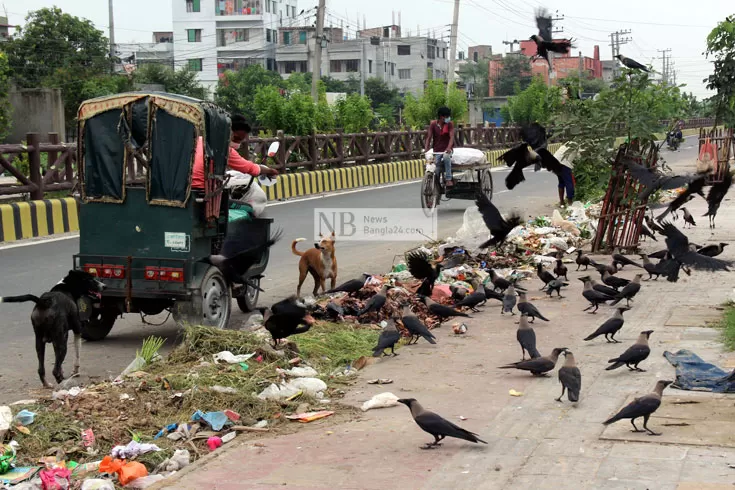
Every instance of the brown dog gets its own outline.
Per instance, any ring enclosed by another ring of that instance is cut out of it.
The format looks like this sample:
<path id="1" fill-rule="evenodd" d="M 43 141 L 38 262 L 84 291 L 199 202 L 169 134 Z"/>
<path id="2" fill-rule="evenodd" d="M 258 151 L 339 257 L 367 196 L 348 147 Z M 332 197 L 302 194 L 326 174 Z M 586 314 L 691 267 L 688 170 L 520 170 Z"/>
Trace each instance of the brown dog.
<path id="1" fill-rule="evenodd" d="M 331 289 L 335 288 L 337 276 L 337 263 L 335 253 L 335 234 L 333 231 L 331 235 L 324 237 L 320 234 L 321 240 L 312 248 L 302 253 L 295 248 L 297 243 L 306 240 L 303 238 L 297 239 L 292 242 L 292 253 L 301 257 L 299 264 L 299 280 L 297 288 L 297 296 L 301 297 L 301 288 L 307 276 L 307 272 L 311 274 L 315 282 L 313 293 L 316 297 L 320 286 L 323 292 L 326 292 L 325 282 L 327 278 L 331 279 Z"/>

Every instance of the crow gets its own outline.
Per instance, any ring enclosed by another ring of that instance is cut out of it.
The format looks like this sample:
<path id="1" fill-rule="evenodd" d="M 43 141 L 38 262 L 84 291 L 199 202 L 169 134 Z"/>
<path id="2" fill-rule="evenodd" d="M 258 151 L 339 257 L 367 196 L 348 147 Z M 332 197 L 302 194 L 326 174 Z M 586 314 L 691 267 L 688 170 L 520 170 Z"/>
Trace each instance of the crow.
<path id="1" fill-rule="evenodd" d="M 490 200 L 485 194 L 479 194 L 476 200 L 476 205 L 482 216 L 484 222 L 493 237 L 478 247 L 482 249 L 502 243 L 511 231 L 522 223 L 520 215 L 514 212 L 510 214 L 507 220 L 503 218 L 496 206 Z"/>
<path id="2" fill-rule="evenodd" d="M 579 278 L 585 281 L 589 281 L 591 284 L 594 290 L 612 297 L 616 296 L 619 291 L 606 285 L 597 283 L 595 280 L 588 276 L 583 276 L 585 277 Z"/>
<path id="3" fill-rule="evenodd" d="M 609 295 L 601 293 L 593 289 L 592 285 L 590 280 L 583 278 L 578 279 L 584 282 L 583 297 L 590 302 L 590 306 L 582 311 L 587 311 L 594 307 L 594 310 L 590 313 L 595 314 L 598 309 L 600 304 L 604 304 L 608 301 L 612 300 L 614 298 Z"/>
<path id="4" fill-rule="evenodd" d="M 386 297 L 388 289 L 392 288 L 389 284 L 385 284 L 380 291 L 368 300 L 365 304 L 363 309 L 359 312 L 357 316 L 359 317 L 371 312 L 379 312 L 385 304 L 387 297 Z"/>
<path id="5" fill-rule="evenodd" d="M 539 310 L 531 303 L 527 301 L 526 293 L 520 292 L 517 307 L 521 314 L 529 316 L 531 318 L 538 318 L 544 321 L 548 322 L 549 320 L 541 314 Z"/>
<path id="6" fill-rule="evenodd" d="M 728 170 L 723 177 L 723 181 L 713 184 L 706 198 L 708 205 L 708 211 L 704 216 L 709 217 L 710 228 L 715 228 L 715 219 L 721 203 L 732 184 L 732 175 Z"/>
<path id="7" fill-rule="evenodd" d="M 252 222 L 244 220 L 238 220 L 230 223 L 220 253 L 199 259 L 199 262 L 207 263 L 219 269 L 227 281 L 231 284 L 244 284 L 243 275 L 254 265 L 260 262 L 264 253 L 282 237 L 282 230 L 277 230 L 269 238 L 254 230 Z"/>
<path id="8" fill-rule="evenodd" d="M 631 308 L 625 307 L 617 307 L 612 317 L 607 320 L 594 332 L 585 338 L 584 339 L 585 341 L 589 341 L 601 335 L 604 335 L 607 342 L 610 343 L 620 343 L 614 337 L 624 324 L 623 313 Z"/>
<path id="9" fill-rule="evenodd" d="M 602 275 L 606 271 L 611 275 L 617 274 L 618 270 L 616 265 L 613 261 L 610 265 L 604 264 L 600 264 L 594 261 L 595 260 L 590 260 L 590 264 Z"/>
<path id="10" fill-rule="evenodd" d="M 614 267 L 622 270 L 625 265 L 631 265 L 636 267 L 643 268 L 643 266 L 629 259 L 623 255 L 615 252 L 612 256 L 613 262 Z"/>
<path id="11" fill-rule="evenodd" d="M 670 213 L 676 217 L 678 209 L 688 201 L 694 198 L 694 194 L 698 194 L 704 198 L 704 194 L 703 190 L 706 183 L 706 176 L 702 176 L 690 182 L 684 192 L 683 192 L 672 201 L 664 212 L 655 219 L 660 222 Z"/>
<path id="12" fill-rule="evenodd" d="M 707 256 L 711 257 L 715 257 L 719 255 L 724 251 L 724 247 L 728 246 L 728 243 L 721 242 L 718 244 L 714 244 L 699 248 L 697 251 L 698 254 Z"/>
<path id="13" fill-rule="evenodd" d="M 550 298 L 555 290 L 558 294 L 558 298 L 562 298 L 561 294 L 560 294 L 562 286 L 563 287 L 569 286 L 569 283 L 563 281 L 557 278 L 551 281 L 547 284 L 547 293 Z"/>
<path id="14" fill-rule="evenodd" d="M 631 282 L 624 286 L 620 292 L 610 304 L 611 306 L 615 305 L 623 299 L 627 300 L 626 301 L 626 306 L 629 306 L 630 300 L 635 297 L 640 290 L 641 286 L 640 281 L 641 283 L 642 274 L 637 274 Z"/>
<path id="15" fill-rule="evenodd" d="M 308 312 L 306 306 L 298 302 L 297 295 L 293 295 L 285 299 L 274 304 L 269 308 L 258 308 L 259 312 L 262 314 L 265 328 L 271 335 L 273 341 L 274 347 L 278 345 L 278 341 L 286 338 L 292 335 L 304 333 L 308 331 L 314 323 L 314 319 Z"/>
<path id="16" fill-rule="evenodd" d="M 607 270 L 601 273 L 603 283 L 613 288 L 618 289 L 625 286 L 631 282 L 626 279 L 612 275 Z"/>
<path id="17" fill-rule="evenodd" d="M 557 259 L 555 268 L 554 269 L 554 274 L 556 274 L 557 278 L 564 277 L 568 282 L 567 272 L 568 274 L 568 269 L 563 263 L 562 259 Z"/>
<path id="18" fill-rule="evenodd" d="M 585 272 L 592 263 L 591 259 L 586 255 L 585 255 L 581 249 L 579 249 L 575 252 L 577 252 L 577 256 L 575 261 L 578 266 L 576 271 L 579 271 L 580 267 L 585 266 Z"/>
<path id="19" fill-rule="evenodd" d="M 494 269 L 489 269 L 490 279 L 494 286 L 494 289 L 503 292 L 509 287 L 513 285 L 517 290 L 526 290 L 516 285 L 514 281 L 512 283 L 510 280 L 506 279 L 499 275 L 497 273 Z"/>
<path id="20" fill-rule="evenodd" d="M 407 267 L 412 276 L 422 281 L 417 291 L 417 294 L 431 296 L 435 282 L 439 276 L 442 268 L 441 264 L 437 262 L 434 266 L 430 263 L 430 259 L 427 254 L 420 251 L 413 251 L 405 256 Z"/>
<path id="21" fill-rule="evenodd" d="M 435 337 L 428 329 L 411 310 L 408 305 L 404 305 L 401 320 L 404 326 L 411 335 L 414 344 L 418 342 L 419 338 L 422 337 L 428 342 L 432 344 L 436 344 Z M 410 345 L 411 341 L 407 344 Z"/>
<path id="22" fill-rule="evenodd" d="M 661 234 L 663 230 L 662 230 L 661 226 L 650 216 L 646 215 L 644 216 L 645 222 L 650 230 L 655 233 L 659 233 Z"/>
<path id="23" fill-rule="evenodd" d="M 568 54 L 573 46 L 573 40 L 562 40 L 555 43 L 552 38 L 553 34 L 552 26 L 553 21 L 547 10 L 542 8 L 536 10 L 536 21 L 539 31 L 539 35 L 533 35 L 529 38 L 534 41 L 537 47 L 537 57 L 545 59 L 550 66 L 549 52 L 554 52 L 564 54 Z"/>
<path id="24" fill-rule="evenodd" d="M 673 382 L 664 379 L 657 382 L 653 392 L 635 399 L 615 415 L 604 422 L 603 425 L 608 425 L 622 419 L 631 419 L 631 423 L 634 428 L 633 432 L 647 432 L 651 435 L 661 435 L 647 428 L 647 424 L 650 417 L 660 406 L 663 390 Z M 644 419 L 643 430 L 639 430 L 635 424 L 635 419 L 641 417 Z"/>
<path id="25" fill-rule="evenodd" d="M 657 242 L 657 240 L 653 231 L 649 228 L 645 222 L 644 222 L 642 223 L 641 224 L 640 231 L 640 235 L 644 236 L 653 240 Z"/>
<path id="26" fill-rule="evenodd" d="M 397 401 L 405 405 L 410 409 L 413 419 L 420 428 L 433 436 L 435 440 L 421 447 L 423 449 L 433 449 L 441 445 L 441 441 L 446 437 L 452 437 L 462 439 L 470 442 L 487 444 L 485 440 L 480 439 L 478 435 L 460 427 L 432 412 L 424 409 L 416 399 L 411 398 L 407 399 L 398 399 Z"/>
<path id="27" fill-rule="evenodd" d="M 459 311 L 453 308 L 435 302 L 427 296 L 420 296 L 421 299 L 427 307 L 430 314 L 437 317 L 441 322 L 449 318 L 458 316 L 463 317 L 471 317 L 467 314 Z"/>
<path id="28" fill-rule="evenodd" d="M 326 294 L 332 294 L 340 292 L 346 292 L 350 296 L 352 296 L 363 288 L 368 279 L 372 276 L 367 273 L 363 273 L 362 278 L 350 280 L 340 285 L 333 289 L 326 291 L 325 295 Z"/>
<path id="29" fill-rule="evenodd" d="M 682 207 L 681 209 L 683 213 L 684 217 L 684 222 L 685 222 L 684 226 L 686 229 L 686 225 L 689 224 L 689 227 L 696 226 L 696 223 L 693 217 L 686 207 Z"/>
<path id="30" fill-rule="evenodd" d="M 624 365 L 625 365 L 632 371 L 644 372 L 644 370 L 638 367 L 638 364 L 648 358 L 650 352 L 650 348 L 648 342 L 653 330 L 648 330 L 640 333 L 637 341 L 622 354 L 619 357 L 611 359 L 607 362 L 613 363 L 605 369 L 609 371 L 614 370 Z"/>
<path id="31" fill-rule="evenodd" d="M 663 225 L 667 248 L 676 262 L 699 270 L 716 271 L 729 271 L 728 267 L 732 265 L 732 262 L 706 256 L 691 250 L 688 238 L 670 222 L 665 222 Z"/>
<path id="32" fill-rule="evenodd" d="M 486 299 L 492 299 L 497 300 L 502 302 L 504 297 L 504 294 L 493 290 L 488 288 L 484 288 Z"/>
<path id="33" fill-rule="evenodd" d="M 649 275 L 649 278 L 645 280 L 650 280 L 652 279 L 657 280 L 662 273 L 662 269 L 657 265 L 652 263 L 649 258 L 646 254 L 639 254 L 643 262 L 643 267 Z M 664 257 L 665 258 L 669 251 L 665 251 L 666 253 Z M 657 276 L 654 278 L 653 276 Z"/>
<path id="34" fill-rule="evenodd" d="M 513 167 L 506 179 L 506 186 L 508 190 L 512 190 L 519 184 L 525 180 L 523 169 L 534 164 L 540 164 L 541 158 L 537 153 L 529 148 L 527 143 L 523 142 L 516 145 L 499 157 L 509 167 Z"/>
<path id="35" fill-rule="evenodd" d="M 501 369 L 516 369 L 529 371 L 535 376 L 544 375 L 555 368 L 559 355 L 567 349 L 563 347 L 554 349 L 549 356 L 535 358 L 528 360 L 521 361 L 498 367 Z"/>
<path id="36" fill-rule="evenodd" d="M 529 323 L 526 316 L 522 315 L 520 318 L 519 325 L 517 331 L 517 340 L 522 349 L 522 360 L 525 360 L 525 354 L 527 351 L 531 359 L 539 358 L 541 356 L 536 347 L 536 337 L 535 332 Z"/>
<path id="37" fill-rule="evenodd" d="M 697 177 L 693 175 L 668 176 L 657 172 L 652 168 L 645 167 L 631 160 L 626 160 L 624 164 L 631 176 L 640 182 L 644 188 L 639 193 L 638 197 L 642 202 L 654 192 L 660 189 L 668 190 L 680 188 L 694 180 Z"/>
<path id="38" fill-rule="evenodd" d="M 566 389 L 569 402 L 578 402 L 581 389 L 581 373 L 579 369 L 576 365 L 575 359 L 573 353 L 567 349 L 564 351 L 565 361 L 563 365 L 558 372 L 558 376 L 559 380 L 562 385 L 562 391 L 561 396 L 555 399 L 557 402 L 561 402 Z"/>
<path id="39" fill-rule="evenodd" d="M 650 71 L 645 66 L 631 58 L 626 57 L 619 54 L 615 56 L 625 67 L 650 73 Z"/>
<path id="40" fill-rule="evenodd" d="M 393 356 L 400 355 L 394 352 L 396 342 L 400 341 L 401 335 L 397 329 L 393 320 L 388 320 L 386 327 L 382 329 L 378 339 L 378 343 L 373 352 L 373 357 L 380 357 L 385 355 L 385 349 L 390 348 Z"/>
<path id="41" fill-rule="evenodd" d="M 468 295 L 460 301 L 454 304 L 455 308 L 465 307 L 469 308 L 472 312 L 478 312 L 477 306 L 483 306 L 487 302 L 487 298 L 484 287 L 480 283 L 477 287 L 474 292 Z"/>
<path id="42" fill-rule="evenodd" d="M 666 258 L 668 255 L 668 250 L 664 249 L 653 253 L 649 254 L 648 255 L 649 258 L 662 259 Z M 661 228 L 661 232 L 663 235 L 663 228 Z"/>
<path id="43" fill-rule="evenodd" d="M 542 292 L 545 289 L 549 282 L 554 280 L 556 278 L 552 274 L 545 270 L 542 264 L 538 262 L 537 267 L 537 277 L 544 283 L 544 287 L 541 288 Z"/>
<path id="44" fill-rule="evenodd" d="M 515 289 L 513 285 L 512 285 L 506 289 L 502 303 L 501 314 L 507 313 L 511 313 L 511 315 L 516 315 L 513 311 L 516 305 L 517 297 Z"/>

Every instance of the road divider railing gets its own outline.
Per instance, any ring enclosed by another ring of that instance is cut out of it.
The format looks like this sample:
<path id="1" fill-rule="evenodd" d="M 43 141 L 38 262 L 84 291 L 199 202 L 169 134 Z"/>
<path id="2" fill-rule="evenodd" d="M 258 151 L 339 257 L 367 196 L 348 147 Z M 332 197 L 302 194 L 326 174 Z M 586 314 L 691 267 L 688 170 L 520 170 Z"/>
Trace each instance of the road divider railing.
<path id="1" fill-rule="evenodd" d="M 0 242 L 12 242 L 18 240 L 62 234 L 79 230 L 78 204 L 75 198 L 63 198 L 16 202 L 0 205 Z"/>

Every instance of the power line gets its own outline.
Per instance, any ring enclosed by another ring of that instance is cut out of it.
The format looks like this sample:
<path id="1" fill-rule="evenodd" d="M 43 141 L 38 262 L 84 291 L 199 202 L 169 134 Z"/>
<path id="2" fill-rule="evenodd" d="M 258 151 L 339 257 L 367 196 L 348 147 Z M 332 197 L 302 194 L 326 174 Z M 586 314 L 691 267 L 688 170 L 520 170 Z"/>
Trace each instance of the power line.
<path id="1" fill-rule="evenodd" d="M 620 36 L 629 34 L 632 32 L 629 30 L 619 30 L 609 34 L 611 42 L 610 45 L 612 49 L 612 58 L 615 62 L 616 57 L 620 55 L 620 45 L 626 44 L 632 41 L 632 38 L 629 37 L 621 39 Z M 613 72 L 615 77 L 617 76 L 618 70 L 616 62 Z"/>

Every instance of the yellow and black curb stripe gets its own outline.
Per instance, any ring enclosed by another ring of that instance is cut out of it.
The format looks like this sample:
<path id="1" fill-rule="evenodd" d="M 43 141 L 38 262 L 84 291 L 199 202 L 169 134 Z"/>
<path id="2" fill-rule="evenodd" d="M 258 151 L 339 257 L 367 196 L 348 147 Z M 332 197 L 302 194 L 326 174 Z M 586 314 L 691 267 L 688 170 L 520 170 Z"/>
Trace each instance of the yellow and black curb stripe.
<path id="1" fill-rule="evenodd" d="M 79 230 L 78 203 L 74 198 L 62 198 L 4 204 L 0 204 L 0 242 L 11 242 L 16 240 L 60 234 Z"/>

